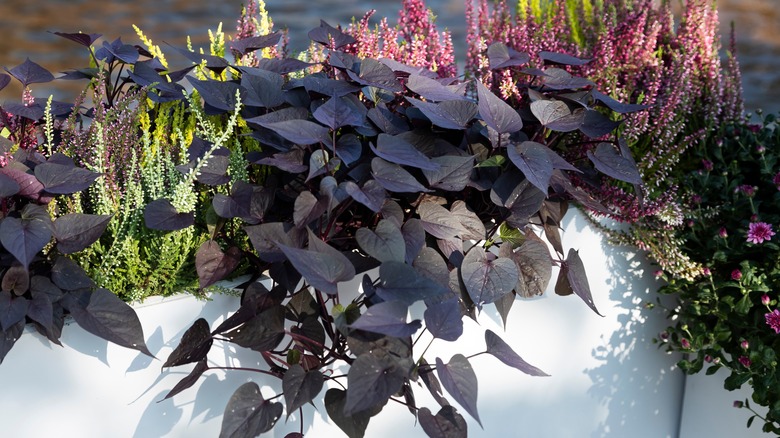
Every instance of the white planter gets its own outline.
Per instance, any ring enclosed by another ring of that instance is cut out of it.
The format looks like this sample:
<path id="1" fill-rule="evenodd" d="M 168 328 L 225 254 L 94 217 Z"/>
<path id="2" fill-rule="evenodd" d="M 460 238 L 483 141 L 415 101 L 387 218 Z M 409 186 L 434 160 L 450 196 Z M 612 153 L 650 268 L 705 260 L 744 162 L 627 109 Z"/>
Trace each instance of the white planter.
<path id="1" fill-rule="evenodd" d="M 677 437 L 685 379 L 673 365 L 679 358 L 664 354 L 649 342 L 666 324 L 660 312 L 643 310 L 644 301 L 654 301 L 656 286 L 650 266 L 629 249 L 609 247 L 578 211 L 571 211 L 563 221 L 564 246 L 578 249 L 584 262 L 596 305 L 605 317 L 596 316 L 577 296 L 557 297 L 551 287 L 543 298 L 514 302 L 506 332 L 492 307 L 485 308 L 480 327 L 467 320 L 465 336 L 455 346 L 439 340 L 425 357 L 447 360 L 456 352 L 474 354 L 484 350 L 484 329 L 494 330 L 527 361 L 547 372 L 551 377 L 530 377 L 483 354 L 471 360 L 480 380 L 478 406 L 484 430 L 464 411 L 471 437 Z M 106 437 L 218 437 L 223 408 L 233 391 L 246 380 L 258 381 L 267 399 L 281 389 L 278 381 L 247 372 L 209 373 L 193 387 L 169 400 L 157 403 L 191 368 L 185 367 L 160 374 L 160 366 L 190 324 L 200 316 L 214 325 L 237 308 L 237 298 L 218 296 L 208 303 L 189 298 L 169 299 L 136 307 L 151 349 L 160 360 L 154 360 L 90 336 L 74 324 L 64 329 L 62 341 L 66 348 L 48 345 L 37 334 L 26 332 L 0 367 L 0 421 L 2 436 L 21 437 L 101 438 Z M 425 436 L 405 407 L 391 402 L 370 424 L 366 437 Z M 305 408 L 303 425 L 307 436 L 326 437 L 343 436 L 334 425 L 326 423 L 322 399 L 317 399 L 317 410 Z M 261 366 L 252 352 L 242 351 L 236 354 L 231 346 L 229 355 L 212 350 L 210 361 L 246 366 Z M 280 420 L 275 430 L 262 436 L 281 437 L 298 430 L 300 423 L 294 416 L 288 424 Z M 437 410 L 424 388 L 418 388 L 418 405 Z"/>
<path id="2" fill-rule="evenodd" d="M 733 406 L 734 401 L 751 400 L 752 389 L 748 383 L 743 384 L 741 388 L 733 391 L 728 391 L 723 388 L 723 382 L 729 373 L 726 369 L 720 369 L 716 374 L 707 377 L 703 372 L 686 378 L 685 392 L 680 433 L 680 438 L 717 437 L 765 438 L 769 436 L 761 430 L 763 423 L 758 417 L 750 428 L 746 428 L 746 423 L 752 413 L 746 409 L 738 409 Z M 767 412 L 766 408 L 751 403 L 751 407 L 763 415 Z"/>

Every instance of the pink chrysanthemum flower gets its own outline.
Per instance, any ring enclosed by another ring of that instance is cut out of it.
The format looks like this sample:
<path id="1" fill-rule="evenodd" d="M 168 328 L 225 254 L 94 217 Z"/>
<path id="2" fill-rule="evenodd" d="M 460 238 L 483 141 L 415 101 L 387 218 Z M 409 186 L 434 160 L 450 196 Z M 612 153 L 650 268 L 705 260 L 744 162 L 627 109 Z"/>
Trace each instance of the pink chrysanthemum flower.
<path id="1" fill-rule="evenodd" d="M 780 309 L 775 309 L 774 311 L 769 313 L 765 314 L 765 318 L 766 322 L 776 333 L 780 333 Z"/>
<path id="2" fill-rule="evenodd" d="M 751 360 L 748 357 L 744 356 L 740 356 L 738 360 L 744 367 L 749 368 L 752 364 Z"/>
<path id="3" fill-rule="evenodd" d="M 775 234 L 772 230 L 772 225 L 764 222 L 756 222 L 754 223 L 750 223 L 749 228 L 747 235 L 747 241 L 752 243 L 759 244 L 765 241 L 769 241 Z"/>

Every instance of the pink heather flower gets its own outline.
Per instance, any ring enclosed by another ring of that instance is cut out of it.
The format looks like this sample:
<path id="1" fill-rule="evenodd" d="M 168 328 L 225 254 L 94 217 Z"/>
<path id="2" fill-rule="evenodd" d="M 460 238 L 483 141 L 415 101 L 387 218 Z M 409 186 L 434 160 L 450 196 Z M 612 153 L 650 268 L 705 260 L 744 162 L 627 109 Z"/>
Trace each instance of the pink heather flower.
<path id="1" fill-rule="evenodd" d="M 718 233 L 719 237 L 723 238 L 727 238 L 728 237 L 728 233 L 725 227 L 721 227 Z"/>
<path id="2" fill-rule="evenodd" d="M 747 241 L 755 244 L 759 244 L 765 241 L 769 241 L 775 234 L 772 230 L 772 225 L 764 222 L 753 222 L 755 223 L 750 223 L 749 228 L 747 235 Z"/>
<path id="3" fill-rule="evenodd" d="M 740 192 L 744 194 L 748 197 L 753 197 L 755 194 L 756 188 L 752 186 L 748 185 L 741 185 L 737 187 L 735 191 L 739 193 Z"/>
<path id="4" fill-rule="evenodd" d="M 741 340 L 740 347 L 744 350 L 748 350 L 749 348 L 749 343 L 747 340 L 743 340 L 742 342 Z"/>
<path id="5" fill-rule="evenodd" d="M 748 368 L 750 367 L 752 363 L 748 357 L 744 356 L 740 356 L 738 360 L 744 367 Z"/>
<path id="6" fill-rule="evenodd" d="M 776 309 L 769 313 L 765 314 L 765 318 L 766 322 L 776 333 L 780 333 L 780 309 Z"/>
<path id="7" fill-rule="evenodd" d="M 761 303 L 766 306 L 768 306 L 770 303 L 770 297 L 766 294 L 764 294 L 761 298 Z"/>
<path id="8" fill-rule="evenodd" d="M 685 338 L 681 338 L 681 340 L 680 342 L 683 349 L 689 349 L 690 347 L 691 346 L 689 341 Z"/>
<path id="9" fill-rule="evenodd" d="M 731 273 L 731 279 L 737 281 L 738 281 L 742 278 L 742 274 L 740 270 L 738 269 L 734 269 Z"/>

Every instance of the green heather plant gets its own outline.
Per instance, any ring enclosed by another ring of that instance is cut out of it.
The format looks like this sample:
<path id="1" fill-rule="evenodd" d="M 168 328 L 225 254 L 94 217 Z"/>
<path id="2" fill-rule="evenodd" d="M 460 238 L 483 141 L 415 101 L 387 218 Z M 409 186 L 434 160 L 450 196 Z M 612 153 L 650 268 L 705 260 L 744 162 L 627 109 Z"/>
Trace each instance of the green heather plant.
<path id="1" fill-rule="evenodd" d="M 752 400 L 738 401 L 735 406 L 751 409 L 751 403 L 768 408 L 766 416 L 754 412 L 748 422 L 748 427 L 757 418 L 764 422 L 763 431 L 780 433 L 780 373 L 777 354 L 780 349 L 780 263 L 780 246 L 775 235 L 780 225 L 780 133 L 775 115 L 768 115 L 757 125 L 741 123 L 723 126 L 716 136 L 721 140 L 707 147 L 695 147 L 688 155 L 691 171 L 683 173 L 679 181 L 681 194 L 685 200 L 685 226 L 676 235 L 682 242 L 682 251 L 705 268 L 705 274 L 694 279 L 677 278 L 667 274 L 668 285 L 661 288 L 660 293 L 672 295 L 680 301 L 677 306 L 666 310 L 674 325 L 661 334 L 662 347 L 688 354 L 679 366 L 688 373 L 697 373 L 705 368 L 708 375 L 724 367 L 730 374 L 723 383 L 726 389 L 733 390 L 747 383 L 752 389 Z"/>
<path id="2" fill-rule="evenodd" d="M 134 349 L 151 356 L 145 344 L 141 324 L 133 309 L 108 290 L 97 285 L 72 258 L 73 254 L 83 250 L 99 239 L 110 219 L 109 215 L 72 213 L 59 215 L 57 201 L 69 195 L 76 197 L 91 186 L 101 175 L 76 165 L 72 159 L 57 151 L 55 120 L 71 112 L 71 106 L 49 100 L 45 101 L 33 97 L 30 84 L 51 82 L 51 73 L 29 60 L 0 74 L 0 91 L 14 78 L 22 84 L 24 90 L 23 103 L 7 102 L 0 107 L 0 214 L 0 326 L 0 363 L 24 331 L 27 322 L 52 342 L 59 345 L 66 313 L 87 331 L 122 346 Z"/>

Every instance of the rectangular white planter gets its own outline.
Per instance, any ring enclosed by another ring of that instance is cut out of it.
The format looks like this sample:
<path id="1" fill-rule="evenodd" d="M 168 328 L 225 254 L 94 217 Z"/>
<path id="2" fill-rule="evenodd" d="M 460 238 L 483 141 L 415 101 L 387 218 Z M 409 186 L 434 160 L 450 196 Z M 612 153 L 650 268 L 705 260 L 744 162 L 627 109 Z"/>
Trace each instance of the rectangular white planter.
<path id="1" fill-rule="evenodd" d="M 454 345 L 438 340 L 426 356 L 431 363 L 436 355 L 446 362 L 456 351 L 468 355 L 484 351 L 484 329 L 494 330 L 525 359 L 552 377 L 529 377 L 486 354 L 470 359 L 479 377 L 478 407 L 484 430 L 464 411 L 471 437 L 615 437 L 650 438 L 677 437 L 682 403 L 683 375 L 673 367 L 678 358 L 664 354 L 649 342 L 666 324 L 660 312 L 642 309 L 644 301 L 654 301 L 657 287 L 649 265 L 630 250 L 610 247 L 577 211 L 571 211 L 564 220 L 564 245 L 580 250 L 596 305 L 605 317 L 596 316 L 577 296 L 558 297 L 550 287 L 545 296 L 531 300 L 517 300 L 513 306 L 505 332 L 492 305 L 484 309 L 480 326 L 466 319 L 465 336 Z M 28 329 L 0 367 L 0 436 L 78 438 L 218 437 L 222 412 L 233 390 L 250 379 L 258 382 L 266 399 L 280 390 L 280 381 L 247 372 L 208 372 L 195 386 L 168 400 L 157 403 L 190 370 L 190 366 L 161 373 L 159 369 L 186 329 L 200 316 L 214 325 L 238 307 L 237 298 L 217 295 L 208 303 L 190 297 L 169 299 L 136 307 L 151 349 L 160 360 L 154 360 L 88 335 L 75 324 L 64 328 L 62 341 L 65 347 L 51 346 Z M 366 437 L 425 436 L 405 407 L 391 402 L 369 425 Z M 308 406 L 304 411 L 304 432 L 315 437 L 345 436 L 323 417 L 325 410 L 320 397 L 315 399 L 318 411 Z M 230 355 L 214 351 L 209 357 L 214 363 L 261 367 L 256 353 L 229 346 Z M 299 419 L 293 416 L 287 424 L 281 419 L 274 430 L 262 436 L 281 437 L 299 430 Z M 424 388 L 415 388 L 419 406 L 437 410 Z"/>

